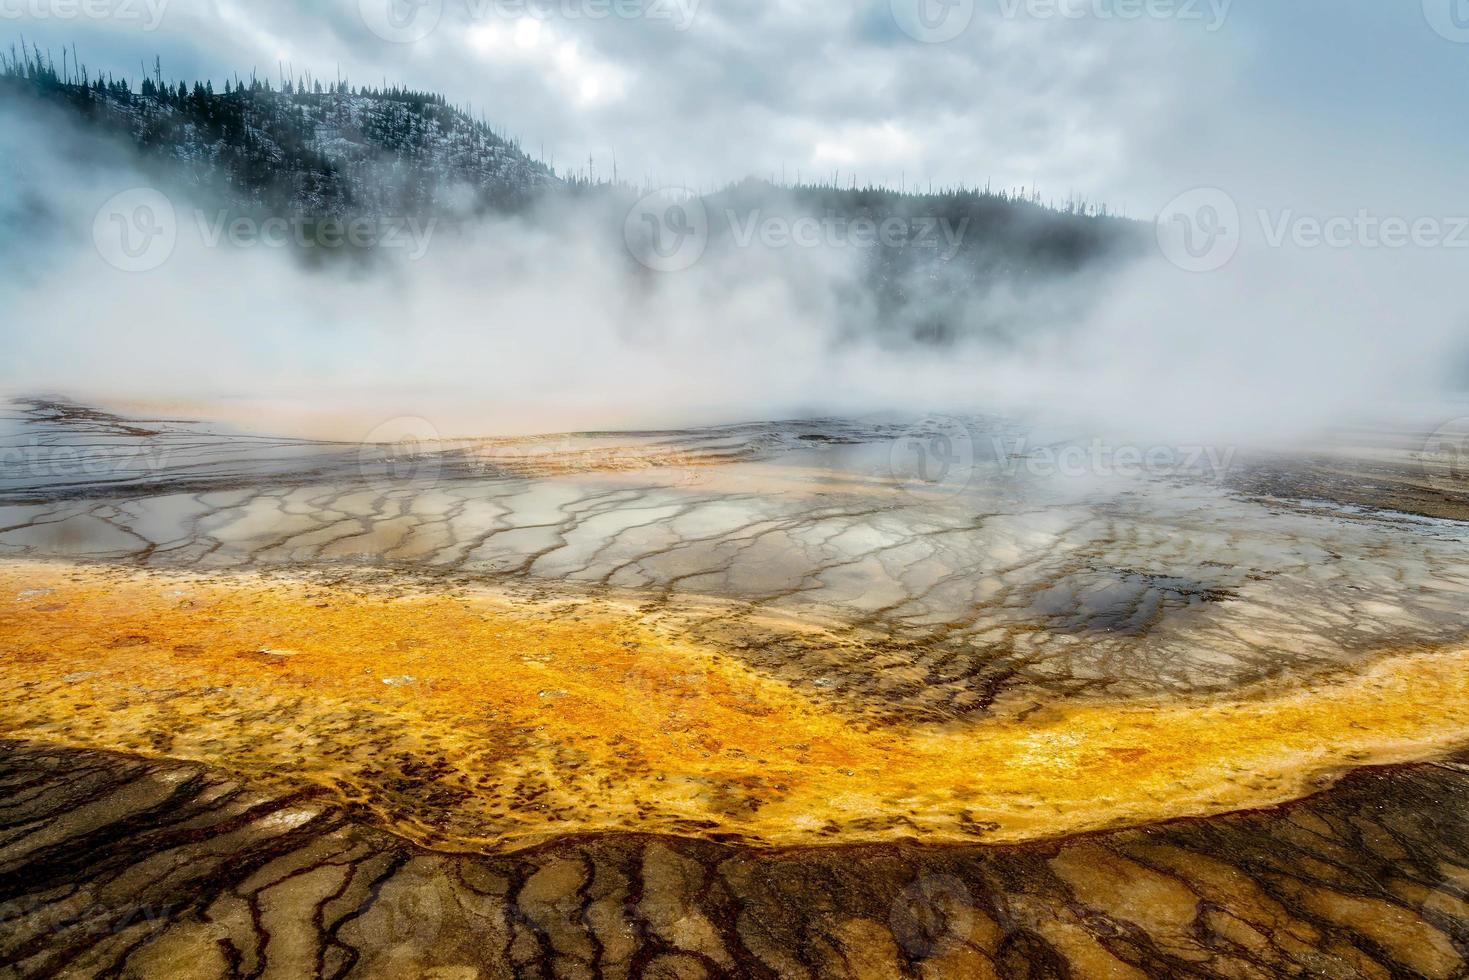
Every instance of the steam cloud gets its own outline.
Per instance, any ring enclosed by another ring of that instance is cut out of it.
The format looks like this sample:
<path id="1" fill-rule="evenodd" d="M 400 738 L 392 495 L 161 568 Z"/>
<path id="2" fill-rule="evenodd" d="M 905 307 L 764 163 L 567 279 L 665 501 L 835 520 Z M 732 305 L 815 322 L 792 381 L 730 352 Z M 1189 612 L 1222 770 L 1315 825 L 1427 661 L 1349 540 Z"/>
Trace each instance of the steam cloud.
<path id="1" fill-rule="evenodd" d="M 1302 437 L 1334 424 L 1380 416 L 1444 397 L 1462 383 L 1467 300 L 1455 277 L 1469 250 L 1271 247 L 1255 214 L 1244 212 L 1240 253 L 1220 271 L 1185 273 L 1156 255 L 1020 297 L 995 289 L 972 300 L 960 316 L 976 321 L 1017 320 L 1033 328 L 1004 336 L 961 330 L 952 344 L 922 344 L 885 330 L 862 282 L 862 250 L 831 245 L 713 249 L 686 272 L 653 273 L 632 262 L 621 236 L 621 216 L 587 201 L 549 205 L 533 215 L 439 227 L 417 260 L 412 249 L 383 249 L 375 262 L 301 262 L 300 250 L 208 244 L 201 229 L 222 206 L 175 190 L 179 240 L 167 262 L 150 272 L 121 272 L 102 261 L 91 237 L 98 209 L 119 190 L 156 184 L 125 148 L 19 105 L 0 107 L 0 158 L 8 188 L 0 207 L 0 249 L 11 272 L 0 287 L 6 355 L 0 383 L 11 392 L 58 392 L 85 399 L 194 406 L 201 414 L 246 419 L 262 429 L 356 440 L 386 418 L 409 415 L 429 418 L 445 437 L 638 427 L 666 427 L 816 415 L 923 412 L 1040 414 L 1134 437 L 1272 442 Z"/>

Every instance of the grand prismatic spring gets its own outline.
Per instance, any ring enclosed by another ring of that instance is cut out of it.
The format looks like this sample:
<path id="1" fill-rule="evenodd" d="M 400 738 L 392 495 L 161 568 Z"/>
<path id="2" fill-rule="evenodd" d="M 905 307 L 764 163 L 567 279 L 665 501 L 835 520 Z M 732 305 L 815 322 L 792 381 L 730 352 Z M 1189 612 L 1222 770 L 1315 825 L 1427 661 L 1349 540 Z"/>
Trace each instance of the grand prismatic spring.
<path id="1" fill-rule="evenodd" d="M 1469 945 L 1469 559 L 1469 496 L 1448 462 L 1388 434 L 1302 456 L 1174 454 L 1145 466 L 1066 470 L 1063 437 L 1042 442 L 999 419 L 767 424 L 692 431 L 346 444 L 265 438 L 195 421 L 125 417 L 62 401 L 28 400 L 6 412 L 0 542 L 0 962 L 8 975 L 573 977 L 1464 976 Z"/>

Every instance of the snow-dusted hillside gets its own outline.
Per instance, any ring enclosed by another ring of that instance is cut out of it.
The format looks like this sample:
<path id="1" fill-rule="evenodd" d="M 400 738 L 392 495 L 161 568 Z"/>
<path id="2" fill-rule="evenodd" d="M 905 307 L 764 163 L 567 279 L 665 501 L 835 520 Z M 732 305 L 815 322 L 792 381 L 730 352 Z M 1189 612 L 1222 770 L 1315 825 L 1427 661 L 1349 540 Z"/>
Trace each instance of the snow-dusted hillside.
<path id="1" fill-rule="evenodd" d="M 487 212 L 520 212 L 549 239 L 569 246 L 591 240 L 614 273 L 647 286 L 653 243 L 630 235 L 650 227 L 673 234 L 670 211 L 657 211 L 662 195 L 630 184 L 556 172 L 522 152 L 516 143 L 433 94 L 396 88 L 367 90 L 346 85 L 228 83 L 220 94 L 208 82 L 186 86 L 149 79 L 135 90 L 123 80 L 66 81 L 38 52 L 25 59 L 0 57 L 0 99 L 50 108 L 38 131 L 47 133 L 58 110 L 84 128 L 86 154 L 125 154 L 127 149 L 89 137 L 110 133 L 138 152 L 140 162 L 163 182 L 192 186 L 213 209 L 303 219 L 440 220 L 436 227 Z M 782 282 L 770 273 L 777 265 L 789 273 L 790 289 L 812 303 L 832 302 L 841 336 L 881 337 L 885 343 L 941 346 L 976 337 L 1006 342 L 1083 320 L 1088 307 L 1122 266 L 1151 254 L 1152 227 L 1077 201 L 1051 207 L 1030 194 L 962 187 L 923 192 L 824 183 L 784 185 L 749 178 L 699 198 L 705 217 L 696 260 L 721 284 Z M 15 221 L 36 224 L 31 199 L 15 194 Z M 567 275 L 599 275 L 599 268 L 571 269 Z M 851 281 L 825 278 L 834 267 Z M 529 207 L 551 197 L 556 207 Z M 798 228 L 815 234 L 798 242 Z"/>
<path id="2" fill-rule="evenodd" d="M 276 90 L 258 83 L 217 93 L 206 83 L 189 88 L 146 82 L 138 93 L 123 83 L 67 83 L 45 71 L 12 73 L 0 80 L 0 91 L 8 98 L 34 99 L 66 107 L 93 126 L 125 137 L 143 151 L 145 160 L 164 164 L 169 176 L 217 195 L 234 207 L 306 215 L 372 215 L 463 211 L 517 206 L 547 186 L 561 184 L 549 168 L 521 152 L 515 144 L 434 95 L 395 89 L 377 91 L 339 86 Z"/>

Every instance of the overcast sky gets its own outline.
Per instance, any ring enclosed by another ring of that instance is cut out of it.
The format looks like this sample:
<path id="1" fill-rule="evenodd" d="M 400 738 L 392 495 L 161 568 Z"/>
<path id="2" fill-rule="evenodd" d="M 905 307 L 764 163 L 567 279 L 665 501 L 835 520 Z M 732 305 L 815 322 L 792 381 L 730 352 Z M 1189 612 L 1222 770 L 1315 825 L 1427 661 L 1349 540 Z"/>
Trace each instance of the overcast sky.
<path id="1" fill-rule="evenodd" d="M 1032 186 L 1058 200 L 1072 191 L 1146 217 L 1190 186 L 1217 185 L 1261 206 L 1404 207 L 1453 191 L 1467 142 L 1463 98 L 1469 76 L 1469 31 L 1451 17 L 1456 0 L 859 0 L 228 0 L 0 0 L 9 32 L 55 49 L 74 42 L 88 66 L 139 75 L 139 60 L 161 54 L 166 75 L 223 79 L 235 72 L 275 75 L 280 61 L 331 79 L 339 69 L 355 83 L 390 81 L 443 91 L 454 103 L 466 103 L 563 169 L 595 160 L 599 175 L 609 174 L 615 153 L 621 177 L 702 188 L 747 175 L 825 177 L 926 186 L 928 182 Z"/>

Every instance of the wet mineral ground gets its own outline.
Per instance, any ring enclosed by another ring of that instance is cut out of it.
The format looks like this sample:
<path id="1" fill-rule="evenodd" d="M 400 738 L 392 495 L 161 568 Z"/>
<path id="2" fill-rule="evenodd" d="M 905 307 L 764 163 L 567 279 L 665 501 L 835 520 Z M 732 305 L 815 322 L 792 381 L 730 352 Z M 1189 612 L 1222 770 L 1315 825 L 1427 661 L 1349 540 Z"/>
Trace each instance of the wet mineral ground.
<path id="1" fill-rule="evenodd" d="M 269 438 L 187 420 L 124 417 L 57 399 L 28 399 L 0 418 L 0 976 L 866 977 L 1203 976 L 1469 976 L 1469 479 L 1439 445 L 1404 432 L 1304 454 L 1115 445 L 995 419 L 821 420 L 695 430 L 504 439 L 441 439 L 424 420 L 396 420 L 356 444 Z"/>

